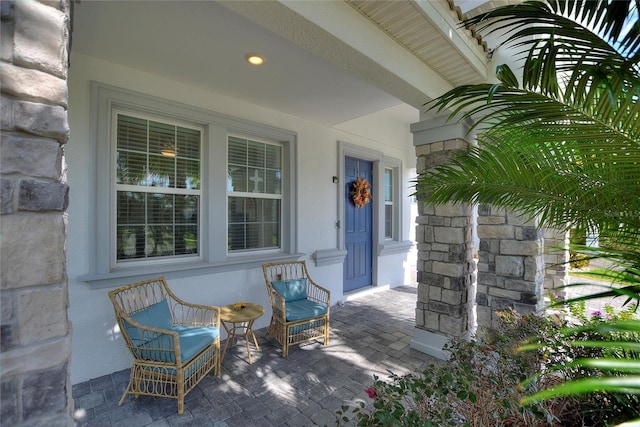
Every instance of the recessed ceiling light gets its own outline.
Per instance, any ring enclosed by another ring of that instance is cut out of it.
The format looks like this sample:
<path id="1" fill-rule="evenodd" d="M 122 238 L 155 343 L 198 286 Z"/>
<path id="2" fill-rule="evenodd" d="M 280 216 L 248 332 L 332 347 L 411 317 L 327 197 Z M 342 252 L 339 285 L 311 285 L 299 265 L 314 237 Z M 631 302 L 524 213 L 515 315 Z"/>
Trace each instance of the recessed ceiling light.
<path id="1" fill-rule="evenodd" d="M 246 57 L 247 60 L 250 64 L 255 65 L 262 65 L 264 62 L 264 58 L 261 56 L 257 54 L 248 54 Z"/>

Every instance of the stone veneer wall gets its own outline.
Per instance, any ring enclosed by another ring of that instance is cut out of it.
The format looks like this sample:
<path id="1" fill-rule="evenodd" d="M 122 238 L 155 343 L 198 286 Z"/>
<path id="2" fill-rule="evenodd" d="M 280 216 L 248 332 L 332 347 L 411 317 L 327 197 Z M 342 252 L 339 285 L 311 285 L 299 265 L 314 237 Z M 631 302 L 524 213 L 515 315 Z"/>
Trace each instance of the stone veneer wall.
<path id="1" fill-rule="evenodd" d="M 418 254 L 418 298 L 416 308 L 416 326 L 411 344 L 412 348 L 443 358 L 448 357 L 441 349 L 449 339 L 472 334 L 476 325 L 491 325 L 496 319 L 495 312 L 512 308 L 521 313 L 529 313 L 543 307 L 544 287 L 561 292 L 557 288 L 565 284 L 568 276 L 567 264 L 562 265 L 569 253 L 553 250 L 566 244 L 566 235 L 553 230 L 542 230 L 537 223 L 525 221 L 519 214 L 487 205 L 478 206 L 477 225 L 471 206 L 461 205 L 431 206 L 427 195 L 420 198 L 416 235 Z M 449 123 L 443 117 L 412 124 L 417 160 L 417 170 L 423 173 L 435 166 L 450 163 L 451 158 L 468 148 L 469 123 Z M 472 234 L 475 225 L 479 242 L 477 268 L 472 258 L 473 245 Z"/>
<path id="2" fill-rule="evenodd" d="M 68 298 L 65 249 L 68 194 L 64 168 L 63 145 L 68 139 L 67 103 L 68 97 L 67 81 L 70 20 L 70 1 L 2 0 L 1 4 L 1 106 L 0 175 L 1 193 L 0 242 L 1 338 L 1 409 L 0 418 L 2 426 L 73 426 L 71 390 L 68 367 L 71 354 L 71 333 L 67 315 Z"/>
<path id="3" fill-rule="evenodd" d="M 423 196 L 419 203 L 416 234 L 418 253 L 418 298 L 416 310 L 416 327 L 437 336 L 462 337 L 468 333 L 470 325 L 471 303 L 471 289 L 473 281 L 473 211 L 470 205 L 451 204 L 435 207 L 428 204 L 428 196 Z M 466 150 L 468 143 L 460 138 L 420 145 L 416 147 L 417 167 L 419 171 L 424 171 L 435 166 L 448 163 L 457 154 Z"/>
<path id="4" fill-rule="evenodd" d="M 555 229 L 545 229 L 544 234 L 545 256 L 544 254 L 546 272 L 544 280 L 544 292 L 555 294 L 558 299 L 566 299 L 566 290 L 560 288 L 569 283 L 569 253 L 568 249 L 569 241 L 569 233 L 560 231 Z M 546 300 L 548 295 L 544 295 Z"/>
<path id="5" fill-rule="evenodd" d="M 545 270 L 543 251 L 543 233 L 536 224 L 524 221 L 521 216 L 515 213 L 489 205 L 480 205 L 478 209 L 478 226 L 477 231 L 480 241 L 476 300 L 478 324 L 489 325 L 496 321 L 496 311 L 502 311 L 512 308 L 521 313 L 530 313 L 542 307 L 543 297 L 542 293 Z"/>

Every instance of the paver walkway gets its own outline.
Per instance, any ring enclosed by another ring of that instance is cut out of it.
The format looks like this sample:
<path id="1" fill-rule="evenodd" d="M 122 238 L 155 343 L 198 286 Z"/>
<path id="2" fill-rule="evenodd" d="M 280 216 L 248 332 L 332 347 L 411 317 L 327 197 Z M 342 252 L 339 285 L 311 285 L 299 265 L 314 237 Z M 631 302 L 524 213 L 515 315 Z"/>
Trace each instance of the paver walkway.
<path id="1" fill-rule="evenodd" d="M 570 276 L 570 284 L 582 284 L 579 286 L 571 287 L 567 289 L 568 297 L 575 298 L 587 295 L 591 295 L 607 291 L 612 286 L 608 283 L 595 280 L 588 278 L 576 276 Z M 604 312 L 604 306 L 609 305 L 613 306 L 616 312 L 627 309 L 623 304 L 626 298 L 622 297 L 618 297 L 614 298 L 610 297 L 603 298 L 593 299 L 586 301 L 585 306 L 585 312 L 587 316 L 589 316 L 596 311 Z"/>
<path id="2" fill-rule="evenodd" d="M 163 426 L 292 426 L 335 425 L 335 412 L 343 404 L 357 400 L 369 400 L 363 390 L 373 384 L 373 374 L 386 379 L 389 369 L 397 374 L 404 374 L 441 361 L 411 349 L 409 345 L 415 324 L 416 285 L 408 285 L 367 295 L 349 302 L 343 307 L 337 306 L 331 307 L 331 328 L 330 345 L 325 347 L 317 343 L 310 343 L 292 348 L 287 358 L 283 360 L 278 346 L 271 337 L 264 339 L 265 329 L 256 330 L 260 351 L 252 350 L 253 364 L 248 364 L 244 342 L 228 351 L 218 377 L 208 376 L 185 398 L 185 414 L 178 416 L 176 400 L 145 397 L 137 399 L 129 396 L 121 407 L 116 406 L 129 380 L 129 369 L 72 386 L 78 426 L 122 427 Z M 602 289 L 594 286 L 571 288 L 568 296 L 574 296 Z M 589 303 L 587 310 L 596 310 L 611 299 Z M 584 280 L 572 277 L 572 283 Z M 619 298 L 612 303 L 619 304 Z"/>
<path id="3" fill-rule="evenodd" d="M 397 374 L 404 374 L 441 361 L 409 348 L 415 323 L 416 286 L 405 286 L 372 294 L 347 302 L 344 307 L 337 306 L 331 307 L 331 327 L 330 344 L 326 347 L 314 342 L 291 348 L 287 358 L 281 358 L 280 349 L 271 337 L 263 338 L 265 329 L 256 330 L 260 351 L 252 350 L 253 365 L 247 363 L 246 348 L 242 342 L 228 351 L 223 362 L 220 377 L 207 376 L 185 399 L 185 411 L 183 415 L 177 415 L 176 400 L 147 397 L 134 398 L 129 395 L 122 406 L 116 406 L 129 380 L 129 369 L 72 386 L 78 426 L 122 427 L 161 426 L 292 426 L 335 425 L 335 413 L 345 402 L 368 399 L 364 389 L 373 384 L 373 374 L 386 379 L 390 370 Z"/>

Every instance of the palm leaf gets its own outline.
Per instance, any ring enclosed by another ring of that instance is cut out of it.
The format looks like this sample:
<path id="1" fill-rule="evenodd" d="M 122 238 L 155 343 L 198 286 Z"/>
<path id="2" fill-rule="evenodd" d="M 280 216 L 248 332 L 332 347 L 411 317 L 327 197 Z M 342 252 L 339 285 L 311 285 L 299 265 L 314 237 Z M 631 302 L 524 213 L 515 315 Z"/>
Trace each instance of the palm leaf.
<path id="1" fill-rule="evenodd" d="M 630 161 L 629 172 L 623 176 L 619 174 L 621 166 L 614 155 L 610 160 L 601 157 L 596 163 L 587 154 L 583 156 L 574 155 L 581 163 L 581 168 L 568 168 L 555 154 L 561 150 L 547 144 L 527 146 L 523 144 L 514 150 L 507 145 L 506 137 L 501 143 L 482 148 L 472 147 L 465 156 L 454 159 L 450 165 L 436 167 L 420 174 L 416 194 L 434 204 L 454 202 L 490 203 L 510 207 L 530 217 L 541 216 L 542 220 L 550 225 L 561 227 L 568 223 L 574 223 L 586 229 L 609 222 L 618 223 L 621 219 L 606 216 L 606 212 L 640 211 L 640 201 L 633 189 L 639 189 L 640 172 L 635 162 Z M 615 179 L 607 179 L 608 169 L 616 169 Z"/>
<path id="2" fill-rule="evenodd" d="M 542 400 L 564 396 L 574 395 L 573 396 L 591 393 L 595 391 L 605 391 L 615 393 L 636 394 L 640 394 L 640 375 L 630 375 L 623 377 L 608 377 L 588 378 L 567 382 L 551 388 L 547 389 L 526 397 L 521 400 L 522 405 L 530 405 Z"/>
<path id="3" fill-rule="evenodd" d="M 430 110 L 449 114 L 449 120 L 473 120 L 479 143 L 448 164 L 421 171 L 416 183 L 416 196 L 435 205 L 449 203 L 488 203 L 518 211 L 530 219 L 537 218 L 542 226 L 565 228 L 569 223 L 583 230 L 594 230 L 618 243 L 623 249 L 582 250 L 592 258 L 602 257 L 615 262 L 619 271 L 604 274 L 613 282 L 620 281 L 631 285 L 607 288 L 596 294 L 570 300 L 576 302 L 593 298 L 622 296 L 628 301 L 640 299 L 640 89 L 640 24 L 638 16 L 640 0 L 550 0 L 546 2 L 527 2 L 501 7 L 466 20 L 463 25 L 470 26 L 480 33 L 500 32 L 504 35 L 503 45 L 512 47 L 523 62 L 521 86 L 512 70 L 504 64 L 497 68 L 498 83 L 462 86 L 452 89 L 428 104 Z M 529 404 L 553 397 L 603 391 L 615 393 L 640 394 L 640 376 L 638 372 L 638 342 L 620 339 L 610 341 L 571 341 L 570 345 L 603 349 L 604 354 L 636 354 L 630 359 L 580 359 L 570 364 L 600 371 L 605 376 L 568 382 L 525 398 L 522 403 Z M 638 321 L 620 322 L 584 327 L 602 334 L 638 334 Z M 568 337 L 581 330 L 569 328 L 558 332 Z"/>

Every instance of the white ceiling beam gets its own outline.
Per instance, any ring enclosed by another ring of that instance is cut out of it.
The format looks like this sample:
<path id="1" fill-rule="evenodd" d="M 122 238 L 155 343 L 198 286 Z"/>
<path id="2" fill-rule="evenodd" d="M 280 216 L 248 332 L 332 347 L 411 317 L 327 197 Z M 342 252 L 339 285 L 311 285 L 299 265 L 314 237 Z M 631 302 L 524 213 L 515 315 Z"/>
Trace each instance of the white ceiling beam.
<path id="1" fill-rule="evenodd" d="M 445 10 L 441 7 L 446 2 L 434 2 L 431 0 L 414 0 L 422 13 L 441 33 L 450 43 L 451 47 L 463 56 L 471 67 L 480 75 L 486 78 L 487 74 L 487 70 L 486 53 L 478 48 L 478 41 L 469 34 L 465 34 L 464 30 L 459 29 L 460 23 L 454 13 L 449 7 Z"/>

